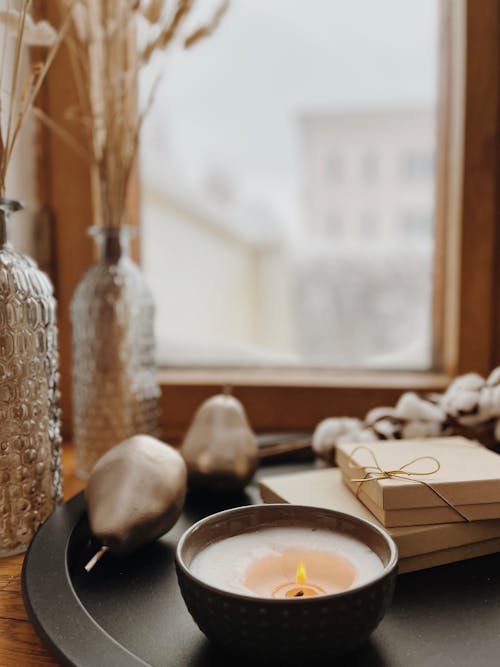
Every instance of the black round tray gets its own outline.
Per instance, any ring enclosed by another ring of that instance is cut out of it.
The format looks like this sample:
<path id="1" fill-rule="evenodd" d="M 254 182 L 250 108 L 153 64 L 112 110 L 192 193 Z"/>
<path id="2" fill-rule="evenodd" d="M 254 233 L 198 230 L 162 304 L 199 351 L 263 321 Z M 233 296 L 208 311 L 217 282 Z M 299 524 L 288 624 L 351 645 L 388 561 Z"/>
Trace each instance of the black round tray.
<path id="1" fill-rule="evenodd" d="M 183 531 L 196 520 L 226 507 L 258 502 L 258 490 L 254 484 L 244 496 L 216 504 L 194 498 L 188 499 L 184 513 L 175 528 L 162 539 L 127 558 L 117 559 L 107 553 L 90 574 L 82 567 L 96 550 L 90 538 L 82 493 L 77 495 L 56 511 L 37 533 L 25 558 L 23 569 L 23 594 L 28 614 L 39 635 L 63 664 L 79 667 L 131 667 L 141 665 L 160 667 L 200 667 L 234 665 L 234 661 L 219 653 L 200 632 L 185 607 L 178 588 L 174 562 L 175 547 Z M 500 555 L 490 556 L 399 577 L 393 606 L 371 639 L 342 663 L 350 666 L 401 666 L 488 665 L 498 664 L 500 615 Z M 286 466 L 285 473 L 300 469 L 293 466 Z"/>

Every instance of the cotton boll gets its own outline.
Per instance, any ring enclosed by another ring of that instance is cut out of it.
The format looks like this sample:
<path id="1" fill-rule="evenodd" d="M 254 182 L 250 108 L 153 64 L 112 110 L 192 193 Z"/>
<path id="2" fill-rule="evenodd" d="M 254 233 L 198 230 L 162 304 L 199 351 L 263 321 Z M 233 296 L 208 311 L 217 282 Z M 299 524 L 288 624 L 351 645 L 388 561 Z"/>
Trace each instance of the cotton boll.
<path id="1" fill-rule="evenodd" d="M 492 388 L 491 405 L 491 417 L 500 417 L 500 385 Z"/>
<path id="2" fill-rule="evenodd" d="M 478 373 L 469 373 L 458 377 L 450 383 L 445 395 L 455 393 L 458 391 L 479 391 L 484 386 L 485 382 L 483 378 Z"/>
<path id="3" fill-rule="evenodd" d="M 401 424 L 397 423 L 389 419 L 382 419 L 372 426 L 375 433 L 382 439 L 401 439 Z"/>
<path id="4" fill-rule="evenodd" d="M 482 422 L 485 422 L 492 418 L 500 417 L 500 387 L 495 387 L 485 386 L 479 395 L 479 406 L 478 417 L 480 417 Z"/>
<path id="5" fill-rule="evenodd" d="M 471 373 L 460 377 L 453 381 L 443 396 L 441 402 L 441 407 L 445 410 L 447 414 L 459 420 L 460 423 L 466 425 L 473 425 L 481 422 L 482 418 L 479 414 L 479 407 L 480 393 L 484 386 L 484 381 L 478 374 Z"/>
<path id="6" fill-rule="evenodd" d="M 405 392 L 400 398 L 396 406 L 395 411 L 398 417 L 407 420 L 415 420 L 435 422 L 444 422 L 446 419 L 446 413 L 441 407 L 421 398 L 413 392 Z"/>
<path id="7" fill-rule="evenodd" d="M 330 458 L 335 450 L 336 445 L 340 437 L 346 436 L 348 438 L 347 442 L 351 441 L 355 441 L 363 429 L 363 424 L 360 419 L 352 418 L 327 418 L 318 424 L 313 434 L 312 441 L 313 450 L 319 455 L 326 458 Z"/>
<path id="8" fill-rule="evenodd" d="M 336 418 L 327 418 L 319 423 L 314 430 L 312 438 L 312 447 L 315 452 L 321 455 L 334 448 L 336 443 L 336 439 L 338 436 L 338 423 L 340 420 Z"/>
<path id="9" fill-rule="evenodd" d="M 452 414 L 456 416 L 460 413 L 466 414 L 476 410 L 479 400 L 479 392 L 474 391 L 462 390 L 463 391 L 447 394 L 443 398 L 443 406 L 446 410 L 448 414 Z"/>
<path id="10" fill-rule="evenodd" d="M 404 425 L 402 429 L 402 437 L 407 439 L 418 438 L 438 437 L 438 436 L 442 435 L 443 427 L 440 422 L 434 422 L 417 420 L 413 420 Z"/>
<path id="11" fill-rule="evenodd" d="M 479 391 L 462 390 L 451 393 L 447 393 L 443 396 L 442 407 L 446 410 L 447 414 L 457 418 L 462 424 L 471 424 L 480 423 L 481 419 L 479 416 L 479 403 L 480 395 Z"/>
<path id="12" fill-rule="evenodd" d="M 487 385 L 492 386 L 500 385 L 500 366 L 494 369 L 490 374 L 487 379 L 486 382 Z"/>
<path id="13" fill-rule="evenodd" d="M 356 433 L 346 434 L 342 435 L 337 438 L 337 444 L 347 444 L 351 443 L 356 444 L 362 444 L 376 441 L 378 439 L 374 431 L 370 428 L 366 428 Z"/>
<path id="14" fill-rule="evenodd" d="M 396 412 L 393 407 L 377 407 L 370 410 L 367 414 L 365 418 L 365 423 L 372 425 L 378 421 L 385 418 L 393 419 L 397 418 Z"/>
<path id="15" fill-rule="evenodd" d="M 469 427 L 473 427 L 481 424 L 485 421 L 479 411 L 477 414 L 465 415 L 457 417 L 457 420 L 460 425 Z"/>

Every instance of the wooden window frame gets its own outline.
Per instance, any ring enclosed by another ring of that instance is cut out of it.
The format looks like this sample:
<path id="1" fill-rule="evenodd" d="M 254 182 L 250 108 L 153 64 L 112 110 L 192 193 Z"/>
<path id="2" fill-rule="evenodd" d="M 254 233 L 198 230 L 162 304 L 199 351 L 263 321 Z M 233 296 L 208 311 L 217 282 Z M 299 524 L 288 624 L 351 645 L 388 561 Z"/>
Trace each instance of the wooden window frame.
<path id="1" fill-rule="evenodd" d="M 500 0 L 442 0 L 440 76 L 441 99 L 438 109 L 439 144 L 437 158 L 435 285 L 434 303 L 433 370 L 426 372 L 305 370 L 289 369 L 161 369 L 163 434 L 172 442 L 181 438 L 199 402 L 229 384 L 245 405 L 255 430 L 312 429 L 320 419 L 333 415 L 363 416 L 372 406 L 394 404 L 402 391 L 442 391 L 456 374 L 472 371 L 487 374 L 500 360 L 500 90 Z M 40 131 L 40 202 L 54 214 L 54 276 L 59 304 L 61 369 L 64 412 L 68 434 L 70 411 L 70 341 L 69 304 L 74 288 L 86 268 L 94 261 L 93 250 L 86 231 L 92 220 L 89 169 L 61 142 L 46 131 Z M 65 113 L 75 96 L 67 59 L 61 53 L 50 72 L 41 102 L 46 112 L 64 126 Z M 48 19 L 57 19 L 57 3 L 39 3 Z M 136 187 L 130 203 L 135 213 L 138 209 L 138 193 Z"/>

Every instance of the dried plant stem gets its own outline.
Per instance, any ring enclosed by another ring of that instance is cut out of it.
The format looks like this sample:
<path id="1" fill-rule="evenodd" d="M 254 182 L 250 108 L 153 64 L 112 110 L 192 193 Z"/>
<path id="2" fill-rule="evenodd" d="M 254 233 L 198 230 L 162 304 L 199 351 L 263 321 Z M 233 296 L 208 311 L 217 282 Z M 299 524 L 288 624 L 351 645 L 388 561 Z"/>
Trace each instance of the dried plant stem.
<path id="1" fill-rule="evenodd" d="M 224 0 L 208 24 L 199 28 L 189 35 L 184 41 L 185 48 L 189 48 L 202 39 L 206 38 L 216 30 L 220 23 L 229 6 L 229 0 Z"/>
<path id="2" fill-rule="evenodd" d="M 26 22 L 26 16 L 31 4 L 31 0 L 24 0 L 22 8 L 19 14 L 18 37 L 16 41 L 15 53 L 9 103 L 8 121 L 5 144 L 7 156 L 5 159 L 8 163 L 8 152 L 11 147 L 11 130 L 14 114 L 14 107 L 19 74 L 20 74 L 22 48 L 23 42 L 24 30 Z"/>
<path id="3" fill-rule="evenodd" d="M 17 140 L 25 119 L 32 107 L 70 22 L 69 13 L 58 33 L 46 21 L 36 25 L 31 18 L 31 0 L 23 0 L 19 11 L 8 9 L 1 14 L 3 28 L 2 61 L 0 65 L 0 196 L 5 196 L 6 178 L 9 165 Z M 47 49 L 45 58 L 40 62 L 32 65 L 26 77 L 21 80 L 26 50 L 28 46 L 42 46 Z M 9 31 L 14 33 L 15 41 L 12 62 L 8 56 L 8 46 Z M 11 75 L 8 84 L 4 85 L 7 74 Z M 3 97 L 7 97 L 7 104 L 4 104 Z"/>
<path id="4" fill-rule="evenodd" d="M 102 546 L 87 563 L 84 567 L 84 569 L 88 572 L 90 572 L 97 563 L 104 555 L 109 549 L 109 547 L 107 546 Z"/>
<path id="5" fill-rule="evenodd" d="M 69 16 L 67 16 L 60 31 L 56 44 L 51 48 L 39 74 L 33 84 L 29 88 L 28 96 L 24 106 L 21 110 L 18 116 L 16 125 L 13 132 L 12 139 L 9 143 L 9 147 L 6 158 L 8 163 L 11 156 L 14 145 L 17 138 L 27 111 L 32 109 L 35 100 L 40 90 L 46 75 L 55 57 L 57 50 L 69 24 Z"/>
<path id="6" fill-rule="evenodd" d="M 143 63 L 148 62 L 155 51 L 165 48 L 174 38 L 178 29 L 185 18 L 186 18 L 192 7 L 192 0 L 179 0 L 176 10 L 171 21 L 159 34 L 156 39 L 155 39 L 146 46 L 142 53 L 141 59 Z"/>
<path id="7" fill-rule="evenodd" d="M 83 160 L 90 160 L 90 156 L 86 148 L 79 143 L 73 136 L 73 135 L 55 122 L 42 110 L 35 106 L 32 111 L 35 118 L 36 118 L 50 129 L 56 135 L 69 145 Z"/>
<path id="8" fill-rule="evenodd" d="M 71 116 L 76 119 L 87 136 L 88 153 L 92 166 L 93 198 L 96 205 L 95 216 L 103 225 L 114 227 L 123 225 L 129 184 L 138 151 L 139 135 L 145 115 L 151 106 L 162 75 L 155 80 L 143 110 L 137 110 L 136 87 L 140 68 L 149 62 L 155 52 L 165 49 L 176 40 L 196 0 L 177 0 L 173 3 L 162 0 L 79 0 L 73 13 L 73 31 L 68 33 L 66 40 L 79 100 L 77 113 Z M 222 4 L 210 22 L 190 35 L 187 39 L 189 45 L 214 32 L 227 8 L 228 0 L 222 0 Z M 143 48 L 135 49 L 136 20 L 140 14 L 149 24 L 152 34 Z M 53 129 L 63 138 L 64 133 Z"/>

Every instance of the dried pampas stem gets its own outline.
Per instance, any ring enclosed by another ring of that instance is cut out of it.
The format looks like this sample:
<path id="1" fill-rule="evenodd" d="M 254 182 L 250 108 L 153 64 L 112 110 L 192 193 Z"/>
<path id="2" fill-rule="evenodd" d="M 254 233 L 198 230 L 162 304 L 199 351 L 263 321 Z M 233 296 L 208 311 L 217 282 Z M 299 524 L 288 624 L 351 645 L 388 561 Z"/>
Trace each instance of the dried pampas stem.
<path id="1" fill-rule="evenodd" d="M 211 35 L 217 28 L 229 6 L 229 0 L 225 0 L 215 13 L 211 21 L 206 25 L 199 28 L 186 38 L 184 42 L 184 47 L 189 48 L 199 41 Z"/>
<path id="2" fill-rule="evenodd" d="M 84 151 L 92 166 L 93 195 L 96 208 L 95 215 L 100 224 L 112 227 L 123 225 L 129 183 L 137 155 L 140 130 L 145 116 L 151 105 L 162 75 L 155 80 L 144 108 L 139 110 L 136 103 L 136 85 L 140 68 L 151 60 L 154 53 L 165 49 L 176 40 L 194 5 L 194 0 L 178 0 L 172 4 L 163 0 L 109 0 L 104 3 L 99 0 L 78 0 L 72 7 L 73 29 L 67 34 L 66 42 L 78 93 L 78 109 L 68 110 L 67 119 L 78 122 L 87 136 L 87 150 L 76 140 L 70 141 L 65 131 L 53 130 L 80 154 Z M 189 47 L 215 30 L 228 6 L 228 0 L 224 0 L 208 24 L 180 41 Z M 131 49 L 131 43 L 135 48 L 137 20 L 139 16 L 145 19 L 149 28 L 145 46 Z M 47 119 L 39 115 L 49 127 Z"/>
<path id="3" fill-rule="evenodd" d="M 35 23 L 30 14 L 32 0 L 23 0 L 19 10 L 9 9 L 0 12 L 0 25 L 3 29 L 2 61 L 0 65 L 0 196 L 5 196 L 7 170 L 21 129 L 28 113 L 31 109 L 66 32 L 70 20 L 69 13 L 58 30 L 45 21 Z M 46 48 L 45 58 L 32 66 L 27 76 L 22 81 L 25 51 L 32 46 Z M 14 37 L 14 47 L 12 58 L 9 58 L 8 45 L 9 35 Z"/>

